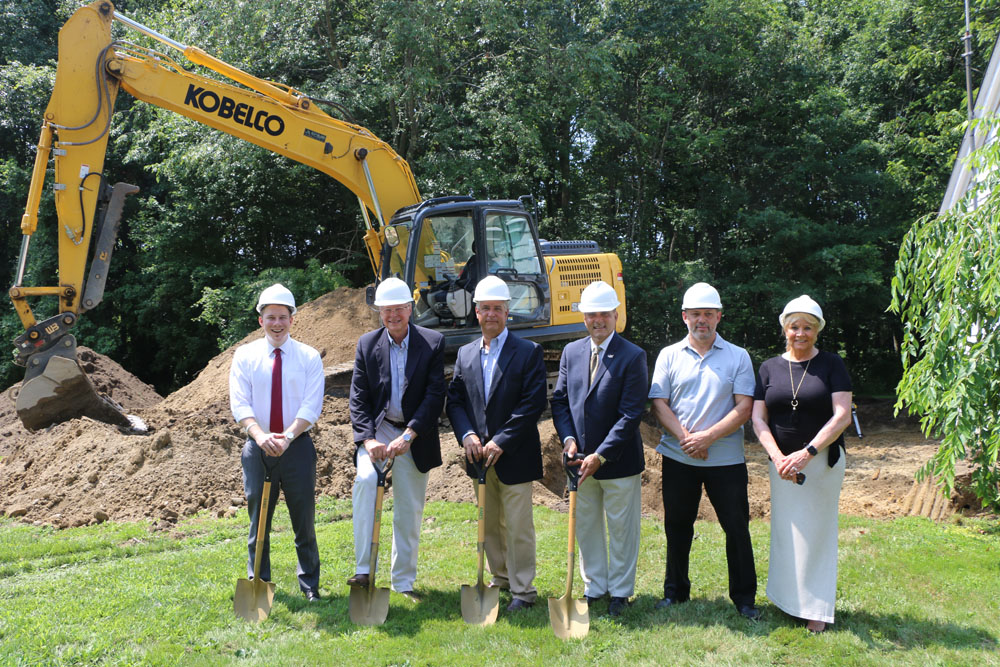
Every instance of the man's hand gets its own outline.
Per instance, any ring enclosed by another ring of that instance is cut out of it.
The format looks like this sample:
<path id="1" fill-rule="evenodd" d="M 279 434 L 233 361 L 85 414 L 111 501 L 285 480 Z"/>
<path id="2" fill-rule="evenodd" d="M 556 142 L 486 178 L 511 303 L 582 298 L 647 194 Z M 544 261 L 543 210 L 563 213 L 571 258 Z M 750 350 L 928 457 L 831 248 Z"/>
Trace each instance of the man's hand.
<path id="1" fill-rule="evenodd" d="M 263 450 L 266 455 L 274 457 L 281 456 L 287 448 L 289 444 L 283 433 L 265 433 L 262 429 L 258 429 L 259 433 L 255 440 L 259 447 Z"/>
<path id="2" fill-rule="evenodd" d="M 575 438 L 571 436 L 567 438 L 564 445 L 563 452 L 565 454 L 571 459 L 577 454 L 578 450 L 577 443 Z"/>
<path id="3" fill-rule="evenodd" d="M 580 467 L 580 475 L 578 483 L 582 484 L 586 478 L 594 474 L 601 467 L 601 462 L 597 454 L 594 453 L 587 456 L 582 460 L 570 460 L 567 465 Z"/>
<path id="4" fill-rule="evenodd" d="M 491 440 L 484 446 L 484 454 L 486 458 L 486 465 L 494 465 L 499 458 L 503 454 L 503 450 L 494 442 Z"/>
<path id="5" fill-rule="evenodd" d="M 408 426 L 401 435 L 391 441 L 388 446 L 388 454 L 390 458 L 403 455 L 408 452 L 412 443 L 412 438 L 415 437 L 415 432 L 411 430 Z M 411 442 L 406 441 L 403 437 L 407 432 L 411 433 Z"/>
<path id="6" fill-rule="evenodd" d="M 474 433 L 471 433 L 464 438 L 463 442 L 466 458 L 470 464 L 483 459 L 483 449 L 480 438 Z"/>
<path id="7" fill-rule="evenodd" d="M 364 446 L 368 452 L 371 459 L 377 462 L 381 462 L 390 457 L 389 448 L 383 443 L 374 439 L 369 439 L 364 442 Z"/>
<path id="8" fill-rule="evenodd" d="M 707 431 L 688 432 L 685 428 L 685 437 L 679 442 L 682 451 L 690 457 L 704 460 L 708 458 L 708 449 L 715 439 L 709 435 Z"/>

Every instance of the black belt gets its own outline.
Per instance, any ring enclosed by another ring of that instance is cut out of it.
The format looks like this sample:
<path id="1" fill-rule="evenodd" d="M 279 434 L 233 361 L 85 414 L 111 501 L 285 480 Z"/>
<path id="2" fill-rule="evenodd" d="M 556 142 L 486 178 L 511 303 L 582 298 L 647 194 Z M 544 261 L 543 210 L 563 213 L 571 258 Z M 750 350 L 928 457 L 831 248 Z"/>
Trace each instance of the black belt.
<path id="1" fill-rule="evenodd" d="M 401 430 L 405 430 L 407 427 L 407 423 L 399 422 L 386 418 L 385 417 L 383 421 Z"/>

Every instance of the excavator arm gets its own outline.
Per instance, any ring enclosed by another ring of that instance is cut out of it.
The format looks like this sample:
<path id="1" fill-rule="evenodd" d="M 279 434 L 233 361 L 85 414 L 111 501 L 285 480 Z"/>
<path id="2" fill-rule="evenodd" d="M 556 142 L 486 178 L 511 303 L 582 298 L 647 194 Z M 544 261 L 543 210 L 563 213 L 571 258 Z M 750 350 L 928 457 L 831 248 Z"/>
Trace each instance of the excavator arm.
<path id="1" fill-rule="evenodd" d="M 142 101 L 170 110 L 324 172 L 351 190 L 359 198 L 366 227 L 365 242 L 376 277 L 383 243 L 382 229 L 393 211 L 422 201 L 409 165 L 390 146 L 363 127 L 327 115 L 307 96 L 289 87 L 259 79 L 192 46 L 180 44 L 115 12 L 112 2 L 100 0 L 76 11 L 60 31 L 56 83 L 43 120 L 26 210 L 21 222 L 22 244 L 11 298 L 26 332 L 15 341 L 18 362 L 28 367 L 17 401 L 18 414 L 28 428 L 38 428 L 81 414 L 123 423 L 122 411 L 96 394 L 76 360 L 76 342 L 70 332 L 78 315 L 100 303 L 124 197 L 138 189 L 127 184 L 106 185 L 103 170 L 115 100 L 120 88 Z M 37 227 L 37 214 L 50 158 L 55 162 L 53 192 L 58 219 L 58 286 L 23 285 L 31 238 Z M 182 53 L 187 60 L 221 74 L 230 84 L 189 71 L 163 53 L 111 38 L 111 28 L 115 19 Z M 38 323 L 27 299 L 37 297 L 55 297 L 59 300 L 58 315 Z M 93 248 L 89 276 L 84 275 Z M 94 212 L 105 209 L 103 219 Z"/>

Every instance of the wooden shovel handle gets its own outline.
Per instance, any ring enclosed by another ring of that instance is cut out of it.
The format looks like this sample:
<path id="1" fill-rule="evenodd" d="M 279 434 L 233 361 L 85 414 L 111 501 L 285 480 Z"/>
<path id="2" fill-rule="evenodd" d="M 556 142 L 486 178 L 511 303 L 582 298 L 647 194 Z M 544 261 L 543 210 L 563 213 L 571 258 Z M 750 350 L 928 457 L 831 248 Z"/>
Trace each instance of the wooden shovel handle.
<path id="1" fill-rule="evenodd" d="M 575 548 L 575 528 L 576 518 L 575 514 L 576 508 L 577 494 L 576 490 L 571 490 L 569 494 L 569 516 L 568 539 L 568 552 L 567 575 L 565 594 L 568 600 L 571 595 L 574 572 Z"/>
<path id="2" fill-rule="evenodd" d="M 266 527 L 271 484 L 269 471 L 263 487 L 263 492 L 258 522 L 255 547 L 255 554 L 253 571 L 255 580 L 259 579 L 260 565 L 263 553 L 263 549 L 266 532 Z"/>

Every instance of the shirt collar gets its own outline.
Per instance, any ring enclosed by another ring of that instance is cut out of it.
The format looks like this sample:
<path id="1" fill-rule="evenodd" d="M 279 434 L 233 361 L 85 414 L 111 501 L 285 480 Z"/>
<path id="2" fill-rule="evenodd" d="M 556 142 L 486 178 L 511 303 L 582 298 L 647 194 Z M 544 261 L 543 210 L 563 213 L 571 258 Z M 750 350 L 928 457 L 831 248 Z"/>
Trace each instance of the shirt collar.
<path id="1" fill-rule="evenodd" d="M 491 341 L 490 348 L 490 352 L 499 351 L 503 346 L 506 340 L 508 333 L 508 328 L 504 327 L 503 331 Z M 480 350 L 485 352 L 485 342 L 482 336 L 479 341 Z"/>
<path id="2" fill-rule="evenodd" d="M 723 349 L 726 342 L 717 331 L 711 349 Z M 690 335 L 684 337 L 684 347 L 698 354 L 698 352 L 691 344 L 690 339 Z"/>
<path id="3" fill-rule="evenodd" d="M 269 349 L 269 355 L 274 357 L 274 351 L 280 349 L 283 354 L 287 354 L 291 346 L 290 344 L 291 340 L 290 336 L 285 338 L 285 339 L 281 346 L 276 347 L 272 345 L 270 340 L 265 338 L 267 342 Z"/>
<path id="4" fill-rule="evenodd" d="M 408 349 L 409 331 L 409 324 L 407 327 L 407 332 L 403 339 L 401 343 L 397 345 L 391 335 L 389 334 L 388 329 L 385 330 L 385 334 L 391 347 L 399 349 Z"/>
<path id="5" fill-rule="evenodd" d="M 603 355 L 607 350 L 610 343 L 615 334 L 616 333 L 612 331 L 608 336 L 599 346 L 595 346 L 592 338 L 589 338 L 591 352 L 595 352 L 595 348 L 600 351 L 598 352 Z"/>

